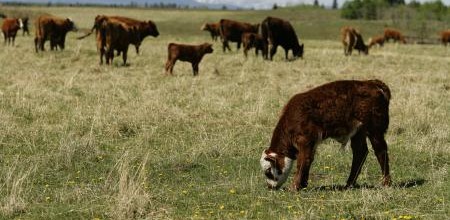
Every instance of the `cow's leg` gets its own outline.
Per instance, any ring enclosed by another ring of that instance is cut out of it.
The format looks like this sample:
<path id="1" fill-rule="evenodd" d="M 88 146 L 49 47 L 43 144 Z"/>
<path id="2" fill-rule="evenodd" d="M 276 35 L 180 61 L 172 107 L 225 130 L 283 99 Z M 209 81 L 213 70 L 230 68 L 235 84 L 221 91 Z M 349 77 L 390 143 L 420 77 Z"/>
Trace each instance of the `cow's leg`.
<path id="1" fill-rule="evenodd" d="M 136 53 L 137 54 L 139 54 L 139 49 L 140 45 L 135 45 Z"/>
<path id="2" fill-rule="evenodd" d="M 239 50 L 241 46 L 241 42 L 239 42 L 241 41 L 237 42 L 237 50 Z"/>
<path id="3" fill-rule="evenodd" d="M 227 48 L 229 51 L 231 51 L 231 49 L 229 45 L 228 40 L 223 40 L 223 50 L 225 53 Z"/>
<path id="4" fill-rule="evenodd" d="M 122 54 L 123 60 L 123 65 L 126 66 L 127 65 L 126 61 L 127 63 L 127 55 L 128 47 L 125 47 L 124 51 L 123 49 L 123 56 Z"/>
<path id="5" fill-rule="evenodd" d="M 7 45 L 7 34 L 5 33 L 3 33 L 4 39 L 4 45 Z"/>
<path id="6" fill-rule="evenodd" d="M 105 55 L 105 50 L 102 46 L 99 51 L 100 51 L 100 63 L 98 64 L 102 65 L 103 63 L 103 57 L 107 55 Z"/>
<path id="7" fill-rule="evenodd" d="M 15 34 L 12 38 L 12 44 L 14 47 L 15 43 Z"/>
<path id="8" fill-rule="evenodd" d="M 166 62 L 165 67 L 165 72 L 167 76 L 169 73 L 170 68 L 172 63 L 170 58 L 170 56 Z"/>
<path id="9" fill-rule="evenodd" d="M 273 60 L 273 56 L 276 52 L 277 48 L 278 45 L 274 44 L 273 44 L 270 50 L 270 60 Z"/>
<path id="10" fill-rule="evenodd" d="M 369 134 L 369 139 L 371 143 L 378 161 L 380 165 L 382 172 L 383 176 L 383 180 L 382 184 L 385 186 L 389 186 L 391 183 L 391 181 L 389 169 L 389 161 L 387 149 L 387 144 L 384 138 L 384 134 L 378 133 L 374 133 L 376 134 Z"/>
<path id="11" fill-rule="evenodd" d="M 36 53 L 38 53 L 38 39 L 36 36 L 34 39 L 35 49 Z"/>
<path id="12" fill-rule="evenodd" d="M 297 169 L 295 174 L 293 183 L 292 188 L 296 190 L 298 190 L 302 188 L 306 188 L 308 184 L 309 174 L 310 168 L 312 163 L 314 159 L 315 147 L 315 141 L 308 141 L 308 139 L 302 136 L 297 138 L 296 137 L 295 144 L 299 150 L 297 156 Z"/>
<path id="13" fill-rule="evenodd" d="M 289 50 L 287 49 L 285 49 L 285 59 L 287 62 L 288 58 L 288 54 Z"/>
<path id="14" fill-rule="evenodd" d="M 199 62 L 193 62 L 192 65 L 193 71 L 193 75 L 196 76 L 198 75 L 199 67 Z"/>
<path id="15" fill-rule="evenodd" d="M 256 46 L 255 49 L 255 55 L 258 56 L 260 54 L 258 52 L 259 50 Z"/>
<path id="16" fill-rule="evenodd" d="M 364 131 L 360 130 L 351 138 L 351 147 L 353 156 L 351 169 L 350 174 L 348 178 L 346 187 L 350 187 L 354 186 L 359 175 L 366 158 L 368 153 L 366 138 Z"/>
<path id="17" fill-rule="evenodd" d="M 166 65 L 166 74 L 169 73 L 171 74 L 169 75 L 173 75 L 173 69 L 175 64 L 177 60 L 178 59 L 168 59 Z"/>

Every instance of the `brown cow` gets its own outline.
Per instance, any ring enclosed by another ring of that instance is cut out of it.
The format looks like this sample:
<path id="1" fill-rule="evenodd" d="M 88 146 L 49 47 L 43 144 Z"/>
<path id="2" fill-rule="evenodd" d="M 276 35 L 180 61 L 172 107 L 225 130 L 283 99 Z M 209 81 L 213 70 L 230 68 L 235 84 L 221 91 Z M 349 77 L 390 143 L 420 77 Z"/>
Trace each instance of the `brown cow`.
<path id="1" fill-rule="evenodd" d="M 375 45 L 377 44 L 381 47 L 383 47 L 385 41 L 384 36 L 376 36 L 372 37 L 369 41 L 369 43 L 368 47 L 370 48 Z"/>
<path id="2" fill-rule="evenodd" d="M 394 29 L 386 28 L 384 30 L 384 36 L 385 40 L 389 42 L 391 39 L 395 42 L 399 41 L 403 43 L 404 44 L 406 44 L 406 41 L 404 37 L 400 31 Z"/>
<path id="3" fill-rule="evenodd" d="M 447 46 L 447 42 L 448 44 L 450 41 L 450 30 L 445 30 L 447 31 L 442 31 L 440 34 L 440 39 L 443 45 Z"/>
<path id="4" fill-rule="evenodd" d="M 24 17 L 22 18 L 23 26 L 22 30 L 22 35 L 25 36 L 25 32 L 28 36 L 30 35 L 29 30 L 29 19 L 28 17 Z"/>
<path id="5" fill-rule="evenodd" d="M 389 113 L 390 89 L 382 82 L 378 80 L 359 81 L 348 80 L 328 83 L 292 97 L 284 108 L 281 116 L 274 130 L 269 148 L 263 151 L 260 161 L 261 166 L 265 174 L 268 187 L 272 189 L 278 189 L 287 179 L 294 160 L 297 160 L 297 170 L 294 177 L 292 188 L 297 190 L 307 187 L 310 167 L 314 159 L 314 155 L 318 145 L 328 137 L 336 140 L 345 146 L 350 139 L 353 156 L 350 174 L 347 181 L 346 187 L 354 186 L 368 153 L 366 138 L 369 138 L 382 171 L 384 186 L 389 186 L 391 181 L 389 171 L 389 164 L 387 146 L 384 136 L 388 128 L 389 122 Z"/>
<path id="6" fill-rule="evenodd" d="M 268 46 L 267 39 L 265 39 L 259 34 L 251 33 L 245 32 L 247 33 L 242 34 L 242 40 L 244 51 L 243 49 L 245 57 L 247 57 L 247 53 L 251 48 L 255 48 L 255 51 L 257 57 L 258 55 L 258 51 L 261 50 L 263 58 L 266 59 L 268 58 L 267 54 L 268 50 Z"/>
<path id="7" fill-rule="evenodd" d="M 5 18 L 3 21 L 2 27 L 2 31 L 4 36 L 4 44 L 6 44 L 10 45 L 10 44 L 14 45 L 15 41 L 15 36 L 16 38 L 17 31 L 23 27 L 23 24 L 22 19 L 14 18 Z"/>
<path id="8" fill-rule="evenodd" d="M 65 47 L 65 40 L 66 34 L 70 31 L 76 31 L 77 29 L 73 21 L 69 18 L 61 18 L 49 15 L 43 15 L 38 17 L 35 23 L 35 38 L 34 40 L 36 53 L 40 50 L 43 51 L 46 49 L 44 47 L 45 41 L 50 40 L 51 50 L 57 49 L 58 46 L 62 51 Z"/>
<path id="9" fill-rule="evenodd" d="M 125 23 L 110 20 L 105 23 L 105 41 L 104 39 L 105 46 L 105 50 L 106 64 L 112 64 L 114 57 L 114 51 L 117 51 L 119 54 L 122 53 L 123 63 L 124 66 L 127 65 L 127 55 L 129 44 L 138 41 L 135 39 L 139 37 L 138 30 L 135 26 L 128 26 L 123 24 Z"/>
<path id="10" fill-rule="evenodd" d="M 269 45 L 271 45 L 270 54 L 270 60 L 272 60 L 274 55 L 276 52 L 278 46 L 282 46 L 285 51 L 285 59 L 288 60 L 288 54 L 289 50 L 292 50 L 294 58 L 303 57 L 304 49 L 304 44 L 299 44 L 298 38 L 291 24 L 287 21 L 279 18 L 271 17 L 266 17 L 261 24 L 261 28 L 263 37 L 268 40 Z"/>
<path id="11" fill-rule="evenodd" d="M 168 46 L 168 59 L 165 66 L 166 74 L 173 74 L 173 69 L 176 61 L 179 60 L 189 62 L 192 64 L 193 72 L 194 76 L 198 75 L 199 68 L 198 66 L 204 55 L 213 52 L 212 44 L 205 43 L 198 45 L 190 45 L 170 43 Z"/>
<path id="12" fill-rule="evenodd" d="M 220 35 L 220 24 L 218 23 L 206 23 L 202 25 L 201 30 L 204 31 L 208 31 L 210 34 L 213 41 L 217 41 L 217 39 Z"/>
<path id="13" fill-rule="evenodd" d="M 228 41 L 235 42 L 237 43 L 237 49 L 239 50 L 241 45 L 242 35 L 243 33 L 247 32 L 254 33 L 258 33 L 259 25 L 260 24 L 253 24 L 241 22 L 230 20 L 225 19 L 221 19 L 219 23 L 220 25 L 220 35 L 222 39 L 223 47 L 223 51 L 225 52 L 227 48 L 230 52 L 232 50 L 229 46 Z"/>
<path id="14" fill-rule="evenodd" d="M 85 35 L 77 38 L 82 39 L 92 34 L 95 29 L 96 34 L 96 38 L 97 48 L 100 53 L 100 64 L 104 63 L 103 62 L 103 57 L 106 51 L 106 30 L 109 22 L 111 22 L 120 24 L 127 33 L 128 36 L 126 40 L 129 44 L 135 45 L 136 53 L 139 54 L 139 48 L 142 42 L 147 36 L 151 36 L 155 37 L 159 36 L 158 30 L 154 22 L 150 20 L 148 21 L 140 21 L 135 19 L 119 16 L 115 16 L 97 15 L 94 21 L 94 24 L 90 32 Z M 117 50 L 119 55 L 122 50 Z M 108 30 L 113 31 L 113 28 Z"/>
<path id="15" fill-rule="evenodd" d="M 341 27 L 342 42 L 344 46 L 344 53 L 346 56 L 352 54 L 352 50 L 354 49 L 358 50 L 359 54 L 362 50 L 364 52 L 363 53 L 367 55 L 369 50 L 369 47 L 365 44 L 363 39 L 360 33 L 355 29 L 351 27 L 343 27 L 342 29 Z"/>

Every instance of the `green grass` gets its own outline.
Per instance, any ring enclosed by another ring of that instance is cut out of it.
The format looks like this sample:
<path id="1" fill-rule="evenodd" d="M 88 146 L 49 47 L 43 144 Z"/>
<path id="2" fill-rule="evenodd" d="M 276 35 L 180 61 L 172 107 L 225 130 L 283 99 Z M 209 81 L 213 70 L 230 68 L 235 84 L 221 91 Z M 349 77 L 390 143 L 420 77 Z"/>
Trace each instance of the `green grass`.
<path id="1" fill-rule="evenodd" d="M 291 219 L 391 219 L 396 218 L 441 219 L 449 217 L 450 103 L 449 49 L 442 46 L 399 45 L 391 44 L 370 51 L 370 55 L 345 57 L 339 38 L 339 26 L 348 22 L 337 18 L 339 13 L 314 9 L 274 11 L 180 11 L 97 8 L 18 8 L 37 14 L 43 11 L 53 14 L 72 17 L 81 28 L 90 28 L 96 14 L 117 14 L 155 21 L 162 34 L 157 38 L 149 37 L 142 43 L 142 55 L 136 55 L 133 48 L 129 53 L 130 67 L 120 67 L 121 59 L 117 58 L 112 66 L 99 66 L 94 39 L 74 40 L 82 33 L 69 33 L 65 51 L 34 53 L 33 37 L 18 36 L 16 47 L 1 46 L 0 61 L 0 218 L 33 219 Z M 320 146 L 312 168 L 309 187 L 297 193 L 286 191 L 268 191 L 258 163 L 262 150 L 267 147 L 282 107 L 291 96 L 326 82 L 342 79 L 367 79 L 379 78 L 389 85 L 392 91 L 390 127 L 386 137 L 389 145 L 393 183 L 392 187 L 382 189 L 380 169 L 371 150 L 358 181 L 364 187 L 348 190 L 335 189 L 344 184 L 350 171 L 351 153 L 349 149 L 341 150 L 339 144 L 330 140 Z M 268 14 L 291 19 L 305 46 L 305 59 L 292 62 L 285 62 L 280 48 L 273 62 L 263 62 L 261 58 L 251 55 L 245 60 L 241 51 L 223 54 L 219 42 L 214 43 L 214 53 L 206 55 L 200 66 L 200 75 L 193 78 L 190 64 L 181 62 L 176 63 L 173 78 L 163 75 L 168 42 L 199 43 L 211 40 L 208 34 L 199 30 L 202 23 L 227 18 L 259 22 Z"/>

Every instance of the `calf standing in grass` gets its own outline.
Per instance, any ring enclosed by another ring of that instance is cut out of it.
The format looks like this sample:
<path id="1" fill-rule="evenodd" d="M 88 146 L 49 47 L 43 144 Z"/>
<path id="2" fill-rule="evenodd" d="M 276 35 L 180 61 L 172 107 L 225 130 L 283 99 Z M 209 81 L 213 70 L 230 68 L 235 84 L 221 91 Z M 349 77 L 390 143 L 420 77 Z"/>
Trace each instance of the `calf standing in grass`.
<path id="1" fill-rule="evenodd" d="M 325 139 L 332 138 L 345 145 L 350 139 L 353 158 L 350 174 L 347 181 L 346 187 L 351 187 L 355 185 L 358 176 L 368 153 L 366 138 L 369 138 L 382 171 L 384 187 L 390 185 L 389 165 L 387 147 L 384 135 L 388 128 L 389 120 L 389 101 L 391 96 L 390 89 L 382 82 L 378 80 L 359 81 L 349 80 L 328 83 L 292 97 L 285 107 L 273 134 L 269 148 L 264 150 L 260 160 L 261 166 L 265 174 L 268 187 L 272 189 L 278 189 L 287 179 L 294 160 L 297 160 L 297 170 L 294 177 L 292 188 L 297 190 L 307 187 L 310 169 L 317 146 Z"/>
<path id="2" fill-rule="evenodd" d="M 405 38 L 401 32 L 397 30 L 389 28 L 385 28 L 384 31 L 384 37 L 387 42 L 391 39 L 395 42 L 399 41 L 403 43 L 404 44 L 406 44 L 406 42 Z"/>
<path id="3" fill-rule="evenodd" d="M 441 43 L 445 46 L 447 46 L 447 45 L 450 41 L 450 30 L 444 30 L 446 31 L 442 31 L 440 34 L 440 39 Z"/>
<path id="4" fill-rule="evenodd" d="M 251 48 L 255 48 L 255 53 L 258 57 L 258 51 L 262 51 L 262 55 L 264 59 L 268 59 L 268 44 L 267 39 L 265 39 L 259 34 L 251 33 L 247 32 L 242 34 L 242 40 L 244 51 L 243 49 L 245 57 L 247 57 L 247 53 Z"/>
<path id="5" fill-rule="evenodd" d="M 165 66 L 166 74 L 170 74 L 173 75 L 173 69 L 176 61 L 179 60 L 189 62 L 192 64 L 193 72 L 194 76 L 198 75 L 199 68 L 198 66 L 204 55 L 213 52 L 212 44 L 205 43 L 198 45 L 190 45 L 170 43 L 168 46 L 168 59 Z"/>

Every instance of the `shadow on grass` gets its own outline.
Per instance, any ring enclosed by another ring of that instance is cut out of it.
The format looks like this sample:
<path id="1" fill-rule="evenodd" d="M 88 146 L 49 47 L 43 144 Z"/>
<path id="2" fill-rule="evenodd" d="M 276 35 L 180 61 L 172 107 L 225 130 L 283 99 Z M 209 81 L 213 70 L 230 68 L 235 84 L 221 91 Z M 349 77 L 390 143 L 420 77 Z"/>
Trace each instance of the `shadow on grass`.
<path id="1" fill-rule="evenodd" d="M 363 185 L 358 185 L 351 187 L 347 187 L 344 185 L 334 185 L 324 186 L 314 187 L 310 189 L 313 191 L 341 191 L 355 189 L 374 189 L 381 188 L 381 186 L 377 186 L 365 184 L 361 184 Z M 425 179 L 411 179 L 413 180 L 408 180 L 401 182 L 395 183 L 390 186 L 393 188 L 411 188 L 423 185 L 426 181 Z"/>

